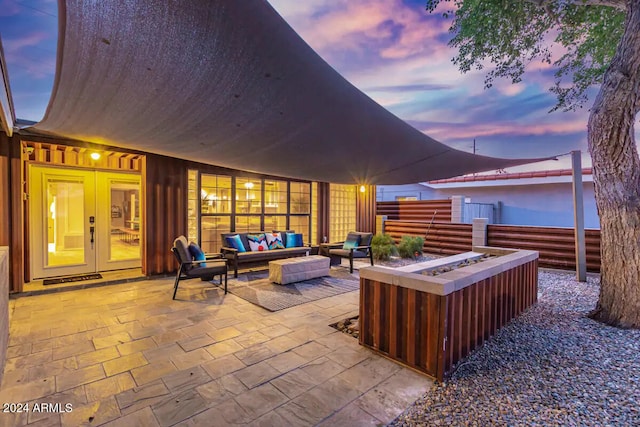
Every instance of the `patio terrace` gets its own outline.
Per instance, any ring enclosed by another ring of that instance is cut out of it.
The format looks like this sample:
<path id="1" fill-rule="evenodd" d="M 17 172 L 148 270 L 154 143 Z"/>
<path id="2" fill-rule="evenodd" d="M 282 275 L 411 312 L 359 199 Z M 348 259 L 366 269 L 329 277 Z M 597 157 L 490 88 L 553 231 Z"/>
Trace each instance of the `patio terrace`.
<path id="1" fill-rule="evenodd" d="M 197 280 L 181 282 L 177 300 L 171 301 L 173 278 L 168 278 L 20 298 L 10 301 L 11 320 L 9 348 L 0 398 L 1 402 L 30 403 L 30 412 L 0 414 L 1 425 L 67 426 L 90 425 L 126 426 L 137 425 L 153 426 L 278 425 L 378 425 L 391 421 L 432 386 L 431 380 L 359 346 L 357 340 L 335 330 L 327 325 L 358 313 L 358 292 L 351 292 L 272 313 Z M 70 403 L 73 410 L 65 413 L 34 412 L 34 403 L 60 403 L 62 411 Z"/>

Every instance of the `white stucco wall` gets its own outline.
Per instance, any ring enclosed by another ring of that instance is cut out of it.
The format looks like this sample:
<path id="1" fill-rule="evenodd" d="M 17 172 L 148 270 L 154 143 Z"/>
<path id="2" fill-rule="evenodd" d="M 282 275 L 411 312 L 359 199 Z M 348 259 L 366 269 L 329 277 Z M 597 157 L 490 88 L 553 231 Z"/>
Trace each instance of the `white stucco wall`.
<path id="1" fill-rule="evenodd" d="M 573 227 L 574 223 L 573 212 L 573 199 L 571 182 L 563 183 L 526 185 L 507 185 L 488 187 L 476 187 L 435 189 L 419 184 L 415 184 L 400 186 L 378 186 L 377 201 L 389 201 L 396 200 L 396 195 L 407 196 L 416 196 L 420 200 L 449 198 L 453 195 L 461 195 L 471 199 L 471 203 L 491 203 L 497 206 L 498 201 L 503 203 L 499 218 L 495 221 L 502 224 Z M 600 228 L 595 201 L 593 182 L 583 182 L 584 198 L 585 228 Z"/>

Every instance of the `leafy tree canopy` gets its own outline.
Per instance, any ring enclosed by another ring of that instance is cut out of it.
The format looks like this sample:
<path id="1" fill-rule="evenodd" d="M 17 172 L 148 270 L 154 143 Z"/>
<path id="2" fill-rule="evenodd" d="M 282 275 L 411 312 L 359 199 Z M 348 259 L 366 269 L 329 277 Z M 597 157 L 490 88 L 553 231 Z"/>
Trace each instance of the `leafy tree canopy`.
<path id="1" fill-rule="evenodd" d="M 514 83 L 519 82 L 527 64 L 533 61 L 542 61 L 555 66 L 555 86 L 549 89 L 557 95 L 558 102 L 554 109 L 574 110 L 586 101 L 588 88 L 601 84 L 605 72 L 613 57 L 624 30 L 624 2 L 600 0 L 532 0 L 524 1 L 502 0 L 427 0 L 426 10 L 433 13 L 441 3 L 448 3 L 450 7 L 443 13 L 444 17 L 453 19 L 450 29 L 454 36 L 449 45 L 459 50 L 453 61 L 463 73 L 475 68 L 481 71 L 489 60 L 495 67 L 485 76 L 485 86 L 490 88 L 495 78 L 509 78 Z M 560 58 L 554 60 L 552 53 L 554 46 L 564 53 Z"/>

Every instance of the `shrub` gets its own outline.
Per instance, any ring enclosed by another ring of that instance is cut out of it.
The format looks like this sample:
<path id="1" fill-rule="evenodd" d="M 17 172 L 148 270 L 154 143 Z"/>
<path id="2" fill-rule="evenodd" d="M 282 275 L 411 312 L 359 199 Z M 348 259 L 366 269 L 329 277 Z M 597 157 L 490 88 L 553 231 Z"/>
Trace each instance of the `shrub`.
<path id="1" fill-rule="evenodd" d="M 398 246 L 398 251 L 400 256 L 404 258 L 415 258 L 416 254 L 420 255 L 422 252 L 424 241 L 423 237 L 417 236 L 403 236 L 401 241 Z"/>
<path id="2" fill-rule="evenodd" d="M 397 255 L 397 249 L 394 241 L 389 235 L 383 234 L 376 234 L 373 238 L 371 244 L 372 249 L 374 258 L 378 260 L 388 260 L 391 255 Z"/>

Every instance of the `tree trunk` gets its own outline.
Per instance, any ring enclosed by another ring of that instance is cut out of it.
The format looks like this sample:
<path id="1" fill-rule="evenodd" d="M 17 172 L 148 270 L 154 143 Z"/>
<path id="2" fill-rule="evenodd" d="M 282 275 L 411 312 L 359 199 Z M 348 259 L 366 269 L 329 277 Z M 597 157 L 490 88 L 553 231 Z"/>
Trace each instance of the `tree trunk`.
<path id="1" fill-rule="evenodd" d="M 634 137 L 634 124 L 640 105 L 640 0 L 628 0 L 624 34 L 612 62 L 605 75 L 603 83 L 590 114 L 588 126 L 588 143 L 593 162 L 595 193 L 601 227 L 601 288 L 599 300 L 593 317 L 604 322 L 618 326 L 640 328 L 640 163 Z"/>

